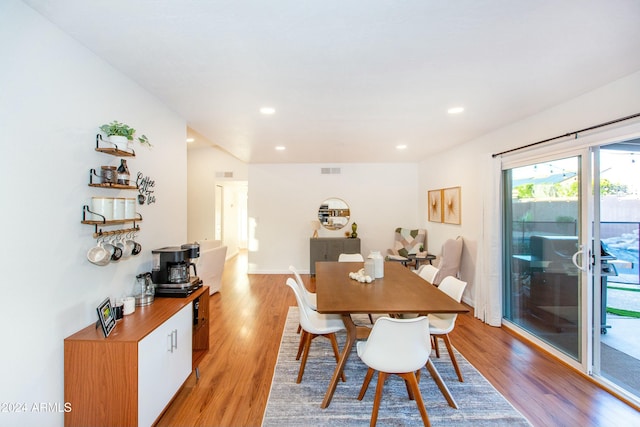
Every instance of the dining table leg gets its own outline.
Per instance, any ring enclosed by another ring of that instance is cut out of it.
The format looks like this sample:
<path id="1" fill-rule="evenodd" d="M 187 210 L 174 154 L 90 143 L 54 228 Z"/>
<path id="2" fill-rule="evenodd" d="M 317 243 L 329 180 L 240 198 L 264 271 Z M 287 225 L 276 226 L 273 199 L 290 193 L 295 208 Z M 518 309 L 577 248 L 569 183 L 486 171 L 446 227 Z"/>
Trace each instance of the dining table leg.
<path id="1" fill-rule="evenodd" d="M 331 401 L 339 380 L 342 374 L 352 348 L 357 338 L 357 328 L 350 315 L 348 314 L 343 314 L 342 317 L 347 332 L 346 337 L 346 341 L 329 385 L 320 408 L 327 408 Z"/>
<path id="2" fill-rule="evenodd" d="M 443 380 L 433 363 L 429 358 L 426 364 L 427 369 L 436 383 L 441 392 L 451 407 L 457 409 L 459 408 L 457 404 Z"/>

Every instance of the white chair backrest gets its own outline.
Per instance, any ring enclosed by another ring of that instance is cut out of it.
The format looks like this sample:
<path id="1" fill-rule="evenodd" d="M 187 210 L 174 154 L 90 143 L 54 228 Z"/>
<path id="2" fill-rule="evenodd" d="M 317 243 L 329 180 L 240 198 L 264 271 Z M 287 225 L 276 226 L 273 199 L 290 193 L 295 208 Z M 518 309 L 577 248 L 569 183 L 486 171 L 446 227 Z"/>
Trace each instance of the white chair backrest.
<path id="1" fill-rule="evenodd" d="M 431 342 L 429 334 L 429 322 L 427 317 L 422 316 L 411 319 L 398 319 L 386 317 L 379 317 L 373 327 L 360 356 L 364 363 L 376 370 L 391 373 L 404 373 L 418 370 L 425 365 L 431 352 Z"/>
<path id="2" fill-rule="evenodd" d="M 434 279 L 439 270 L 435 267 L 432 265 L 428 264 L 420 267 L 419 276 L 421 277 L 433 285 Z"/>
<path id="3" fill-rule="evenodd" d="M 293 265 L 289 265 L 289 269 L 295 277 L 295 280 L 299 287 L 302 296 L 306 303 L 311 309 L 315 311 L 317 309 L 316 296 L 312 293 L 307 290 L 302 279 L 297 270 Z"/>
<path id="4" fill-rule="evenodd" d="M 456 278 L 452 276 L 446 276 L 442 281 L 438 287 L 439 290 L 445 293 L 453 299 L 460 303 L 465 288 L 467 283 Z M 457 318 L 457 313 L 439 313 L 437 314 L 432 314 L 429 316 L 434 316 L 439 318 L 443 320 L 448 320 L 452 326 Z"/>
<path id="5" fill-rule="evenodd" d="M 341 262 L 364 262 L 364 257 L 359 253 L 351 254 L 341 253 L 339 256 L 338 261 Z"/>
<path id="6" fill-rule="evenodd" d="M 299 323 L 304 330 L 312 334 L 323 334 L 330 333 L 345 329 L 344 323 L 339 315 L 330 315 L 318 313 L 310 308 L 304 301 L 300 290 L 296 282 L 293 278 L 289 277 L 286 281 L 286 285 L 290 287 L 294 292 L 299 310 Z"/>

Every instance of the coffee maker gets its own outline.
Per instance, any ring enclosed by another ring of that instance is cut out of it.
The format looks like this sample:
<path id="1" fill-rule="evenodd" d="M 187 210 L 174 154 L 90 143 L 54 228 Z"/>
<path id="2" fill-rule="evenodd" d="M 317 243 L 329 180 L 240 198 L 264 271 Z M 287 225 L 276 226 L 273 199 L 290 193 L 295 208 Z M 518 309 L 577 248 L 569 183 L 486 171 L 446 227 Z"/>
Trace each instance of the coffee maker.
<path id="1" fill-rule="evenodd" d="M 151 275 L 152 280 L 156 287 L 156 295 L 160 296 L 177 297 L 186 297 L 202 286 L 202 280 L 198 278 L 196 268 L 194 261 L 199 257 L 199 245 L 196 243 L 179 246 L 167 247 L 152 250 L 153 264 Z M 193 269 L 193 275 L 190 274 L 191 266 Z"/>

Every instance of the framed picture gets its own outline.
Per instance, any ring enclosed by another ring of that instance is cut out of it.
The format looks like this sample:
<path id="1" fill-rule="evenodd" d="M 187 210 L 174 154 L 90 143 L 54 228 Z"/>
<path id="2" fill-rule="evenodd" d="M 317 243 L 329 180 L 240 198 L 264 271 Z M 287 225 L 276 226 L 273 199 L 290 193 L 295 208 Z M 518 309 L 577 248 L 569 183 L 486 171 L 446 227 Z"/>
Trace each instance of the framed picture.
<path id="1" fill-rule="evenodd" d="M 116 322 L 115 318 L 115 314 L 111 306 L 110 299 L 106 298 L 97 308 L 97 312 L 100 324 L 102 328 L 105 337 L 108 337 L 111 332 L 115 326 Z"/>
<path id="2" fill-rule="evenodd" d="M 442 208 L 443 212 L 443 222 L 450 224 L 461 224 L 461 187 L 453 187 L 442 190 L 443 194 Z"/>
<path id="3" fill-rule="evenodd" d="M 428 220 L 432 222 L 443 222 L 442 213 L 442 190 L 429 190 L 428 193 Z"/>

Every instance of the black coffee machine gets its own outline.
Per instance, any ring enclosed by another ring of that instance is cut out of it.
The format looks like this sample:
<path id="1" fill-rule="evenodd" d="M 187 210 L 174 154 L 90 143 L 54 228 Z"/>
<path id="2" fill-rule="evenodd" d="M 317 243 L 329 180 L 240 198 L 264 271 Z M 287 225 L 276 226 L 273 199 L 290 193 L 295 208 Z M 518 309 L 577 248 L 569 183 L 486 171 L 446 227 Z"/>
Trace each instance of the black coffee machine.
<path id="1" fill-rule="evenodd" d="M 179 297 L 185 297 L 189 295 L 198 288 L 202 286 L 202 281 L 198 278 L 195 264 L 193 261 L 199 257 L 199 245 L 196 243 L 185 244 L 180 247 L 168 247 L 152 250 L 153 262 L 153 267 L 151 273 L 152 280 L 156 287 L 156 295 L 160 296 Z M 190 274 L 191 266 L 193 269 L 193 275 Z"/>

